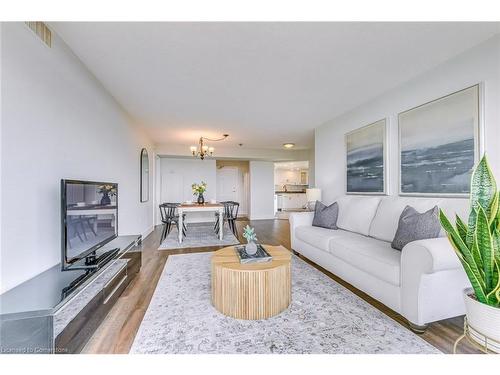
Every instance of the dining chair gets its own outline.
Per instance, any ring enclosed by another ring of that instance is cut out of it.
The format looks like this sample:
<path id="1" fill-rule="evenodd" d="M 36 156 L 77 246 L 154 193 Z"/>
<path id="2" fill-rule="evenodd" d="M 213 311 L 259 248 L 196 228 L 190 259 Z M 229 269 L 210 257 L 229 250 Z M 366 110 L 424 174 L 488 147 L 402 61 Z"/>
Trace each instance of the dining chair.
<path id="1" fill-rule="evenodd" d="M 213 228 L 216 233 L 218 232 L 219 218 L 219 211 L 215 211 L 215 219 L 214 228 Z M 225 216 L 225 204 L 229 202 L 230 201 L 220 201 L 219 203 L 223 205 L 224 207 L 223 213 Z"/>
<path id="2" fill-rule="evenodd" d="M 221 202 L 224 206 L 222 226 L 225 220 L 228 222 L 229 227 L 234 235 L 237 237 L 237 231 L 236 222 L 238 214 L 239 208 L 239 203 L 234 201 L 227 201 Z M 217 217 L 214 229 L 216 233 L 219 231 L 220 219 L 217 212 L 216 218 Z"/>
<path id="3" fill-rule="evenodd" d="M 80 216 L 81 220 L 86 223 L 92 233 L 97 237 L 97 234 L 94 228 L 95 221 L 97 221 L 98 217 L 97 215 L 84 215 Z"/>
<path id="4" fill-rule="evenodd" d="M 160 210 L 161 220 L 164 226 L 162 232 L 160 243 L 163 241 L 170 232 L 172 227 L 172 223 L 176 225 L 179 231 L 179 215 L 177 212 L 177 208 L 181 203 L 164 203 L 159 205 Z M 187 228 L 185 224 L 185 214 L 183 214 L 183 225 L 182 232 L 184 237 L 186 236 Z"/>

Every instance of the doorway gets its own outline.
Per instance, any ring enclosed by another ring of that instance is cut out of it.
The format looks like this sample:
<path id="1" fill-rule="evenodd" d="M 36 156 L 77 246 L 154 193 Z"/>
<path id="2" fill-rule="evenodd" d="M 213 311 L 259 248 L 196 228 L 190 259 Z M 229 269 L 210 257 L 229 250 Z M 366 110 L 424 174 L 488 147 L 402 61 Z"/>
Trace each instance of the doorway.
<path id="1" fill-rule="evenodd" d="M 249 165 L 248 161 L 221 160 L 217 160 L 216 164 L 217 166 L 216 179 L 217 183 L 216 196 L 217 201 L 235 201 L 240 203 L 239 212 L 239 216 L 248 216 L 249 184 Z"/>

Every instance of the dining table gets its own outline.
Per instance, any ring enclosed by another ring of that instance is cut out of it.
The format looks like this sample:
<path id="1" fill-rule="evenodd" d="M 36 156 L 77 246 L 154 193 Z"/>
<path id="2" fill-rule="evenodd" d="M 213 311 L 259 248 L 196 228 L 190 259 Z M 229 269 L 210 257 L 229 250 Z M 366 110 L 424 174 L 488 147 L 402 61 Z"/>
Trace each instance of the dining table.
<path id="1" fill-rule="evenodd" d="M 184 213 L 195 212 L 218 212 L 220 221 L 224 216 L 224 205 L 220 203 L 205 203 L 201 204 L 195 203 L 182 203 L 177 207 L 179 218 L 179 228 L 183 228 Z M 223 240 L 223 225 L 219 225 L 219 240 Z M 182 230 L 179 230 L 178 240 L 181 244 L 183 240 L 183 235 Z"/>
<path id="2" fill-rule="evenodd" d="M 111 227 L 114 228 L 116 224 L 117 214 L 117 205 L 92 205 L 88 205 L 68 207 L 66 211 L 66 216 L 78 216 L 76 217 L 94 216 L 98 217 L 101 215 L 110 215 L 111 223 Z M 93 220 L 93 227 L 94 233 L 97 233 L 98 220 Z"/>

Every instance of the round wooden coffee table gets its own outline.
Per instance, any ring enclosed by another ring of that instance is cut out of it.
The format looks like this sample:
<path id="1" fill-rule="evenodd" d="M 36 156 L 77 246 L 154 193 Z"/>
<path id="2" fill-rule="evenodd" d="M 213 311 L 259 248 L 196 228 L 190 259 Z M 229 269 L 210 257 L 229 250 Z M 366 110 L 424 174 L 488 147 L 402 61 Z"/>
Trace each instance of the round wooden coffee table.
<path id="1" fill-rule="evenodd" d="M 266 319 L 278 314 L 287 308 L 291 301 L 291 253 L 285 247 L 262 245 L 273 258 L 272 261 L 263 263 L 241 264 L 233 246 L 224 248 L 215 252 L 212 257 L 211 264 L 212 270 L 211 274 L 212 286 L 212 303 L 217 310 L 226 315 L 239 319 L 253 320 Z"/>

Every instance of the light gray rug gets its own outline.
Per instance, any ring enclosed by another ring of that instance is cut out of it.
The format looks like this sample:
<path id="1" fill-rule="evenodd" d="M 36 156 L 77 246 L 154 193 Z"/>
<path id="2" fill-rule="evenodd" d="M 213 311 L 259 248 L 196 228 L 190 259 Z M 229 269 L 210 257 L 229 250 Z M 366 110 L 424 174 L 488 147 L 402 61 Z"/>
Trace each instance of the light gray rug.
<path id="1" fill-rule="evenodd" d="M 292 260 L 292 302 L 289 308 L 282 313 L 267 320 L 251 321 L 233 319 L 218 312 L 211 304 L 210 281 L 210 252 L 169 256 L 158 284 L 132 346 L 130 353 L 323 353 L 440 353 L 434 347 L 352 293 L 296 256 Z"/>
<path id="2" fill-rule="evenodd" d="M 164 241 L 161 244 L 158 250 L 168 250 L 186 248 L 208 247 L 213 246 L 228 246 L 240 243 L 225 223 L 223 230 L 223 239 L 219 241 L 218 234 L 213 231 L 214 223 L 187 223 L 187 233 L 180 245 L 178 241 L 178 232 L 176 227 L 173 227 L 171 231 Z"/>

